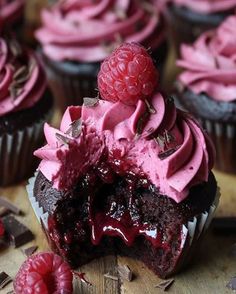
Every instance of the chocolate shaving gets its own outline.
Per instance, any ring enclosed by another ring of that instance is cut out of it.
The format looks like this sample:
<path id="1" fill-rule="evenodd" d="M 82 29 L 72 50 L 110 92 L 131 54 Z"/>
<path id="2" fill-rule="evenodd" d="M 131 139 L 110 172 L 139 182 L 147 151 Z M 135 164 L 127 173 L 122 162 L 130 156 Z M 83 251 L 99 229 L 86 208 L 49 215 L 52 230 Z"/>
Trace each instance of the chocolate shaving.
<path id="1" fill-rule="evenodd" d="M 168 157 L 175 152 L 178 148 L 178 146 L 173 148 L 172 148 L 165 151 L 159 153 L 158 156 L 161 160 L 163 160 Z"/>
<path id="2" fill-rule="evenodd" d="M 11 39 L 10 41 L 9 39 L 9 43 L 8 41 L 10 49 L 14 57 L 16 57 L 22 55 L 22 50 L 20 45 L 15 39 Z"/>
<path id="3" fill-rule="evenodd" d="M 28 72 L 27 66 L 24 65 L 21 67 L 14 73 L 13 78 L 15 80 L 20 79 L 29 73 Z"/>
<path id="4" fill-rule="evenodd" d="M 130 282 L 130 280 L 131 282 L 133 278 L 133 274 L 131 270 L 128 265 L 118 265 L 117 270 L 118 268 L 118 273 L 121 278 L 126 280 Z"/>
<path id="5" fill-rule="evenodd" d="M 10 202 L 6 199 L 4 197 L 0 196 L 0 207 L 2 207 L 11 212 L 15 214 L 16 215 L 21 215 L 22 213 L 22 211 L 17 207 Z"/>
<path id="6" fill-rule="evenodd" d="M 103 275 L 105 276 L 103 277 L 116 281 L 120 280 L 119 279 L 118 277 L 113 275 L 109 273 L 107 273 Z"/>
<path id="7" fill-rule="evenodd" d="M 230 289 L 231 290 L 236 290 L 236 277 L 232 277 L 228 283 L 227 283 L 226 287 Z"/>
<path id="8" fill-rule="evenodd" d="M 154 139 L 158 145 L 159 145 L 161 149 L 164 149 L 165 145 L 165 138 L 162 136 L 160 135 L 155 138 Z"/>
<path id="9" fill-rule="evenodd" d="M 173 136 L 170 132 L 167 131 L 169 130 L 165 130 L 164 133 L 165 142 L 168 144 L 169 144 L 175 140 L 174 134 Z"/>
<path id="10" fill-rule="evenodd" d="M 162 281 L 154 287 L 157 288 L 158 288 L 164 291 L 167 291 L 174 282 L 176 280 L 172 279 L 170 279 L 168 280 Z"/>
<path id="11" fill-rule="evenodd" d="M 97 105 L 99 101 L 99 99 L 97 98 L 93 98 L 85 97 L 83 100 L 83 105 L 86 107 L 93 107 Z"/>
<path id="12" fill-rule="evenodd" d="M 68 145 L 70 142 L 70 138 L 67 137 L 61 134 L 57 133 L 55 135 L 58 141 L 64 145 Z"/>
<path id="13" fill-rule="evenodd" d="M 147 107 L 150 114 L 155 114 L 156 112 L 156 110 L 150 102 L 146 99 L 145 98 L 145 102 Z"/>
<path id="14" fill-rule="evenodd" d="M 145 112 L 139 119 L 137 123 L 136 133 L 138 136 L 142 134 L 144 128 L 146 123 L 149 116 L 149 112 Z"/>
<path id="15" fill-rule="evenodd" d="M 15 293 L 14 290 L 12 290 L 6 293 L 7 294 L 14 294 Z"/>
<path id="16" fill-rule="evenodd" d="M 7 286 L 11 281 L 12 283 L 12 278 L 6 273 L 5 272 L 1 272 L 0 275 L 0 290 L 1 290 Z"/>
<path id="17" fill-rule="evenodd" d="M 70 135 L 75 138 L 79 137 L 81 133 L 82 129 L 82 121 L 83 120 L 79 119 L 74 121 L 70 124 L 70 127 L 66 132 L 67 135 Z"/>
<path id="18" fill-rule="evenodd" d="M 38 247 L 39 246 L 33 246 L 29 247 L 21 251 L 27 256 L 25 257 L 29 257 L 30 256 L 37 251 Z"/>

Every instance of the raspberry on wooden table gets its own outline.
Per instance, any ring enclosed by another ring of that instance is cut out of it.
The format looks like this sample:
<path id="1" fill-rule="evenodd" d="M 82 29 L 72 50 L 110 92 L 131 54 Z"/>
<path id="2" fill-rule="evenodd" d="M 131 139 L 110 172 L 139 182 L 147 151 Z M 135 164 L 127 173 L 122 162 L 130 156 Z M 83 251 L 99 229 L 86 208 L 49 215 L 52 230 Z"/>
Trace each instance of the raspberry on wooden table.
<path id="1" fill-rule="evenodd" d="M 157 85 L 158 79 L 158 73 L 152 59 L 144 47 L 135 43 L 125 43 L 119 47 L 107 58 L 103 61 L 98 77 L 98 86 L 101 97 L 105 100 L 115 102 L 120 101 L 125 104 L 130 105 L 135 105 L 138 100 L 140 99 L 144 100 L 149 98 L 153 93 Z"/>
<path id="2" fill-rule="evenodd" d="M 30 256 L 22 265 L 14 281 L 14 289 L 16 294 L 57 294 L 61 293 L 66 294 L 71 294 L 73 291 L 73 284 L 72 286 L 73 275 L 71 270 L 67 263 L 65 263 L 61 257 L 53 253 L 49 252 L 50 253 L 41 253 Z"/>

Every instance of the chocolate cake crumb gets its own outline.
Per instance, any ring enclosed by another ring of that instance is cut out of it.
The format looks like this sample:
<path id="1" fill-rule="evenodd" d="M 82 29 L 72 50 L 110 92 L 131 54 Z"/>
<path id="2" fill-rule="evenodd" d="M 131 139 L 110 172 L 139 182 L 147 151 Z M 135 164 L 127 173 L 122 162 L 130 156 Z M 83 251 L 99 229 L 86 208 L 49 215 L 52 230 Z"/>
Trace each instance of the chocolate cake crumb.
<path id="1" fill-rule="evenodd" d="M 70 138 L 67 137 L 61 134 L 57 133 L 55 135 L 57 140 L 61 143 L 65 145 L 68 145 L 70 141 Z"/>
<path id="2" fill-rule="evenodd" d="M 1 272 L 0 275 L 0 290 L 1 290 L 11 282 L 12 282 L 12 278 L 6 273 L 5 272 Z"/>
<path id="3" fill-rule="evenodd" d="M 236 290 L 236 277 L 232 277 L 228 283 L 227 283 L 226 287 L 232 290 Z"/>
<path id="4" fill-rule="evenodd" d="M 118 273 L 121 278 L 126 280 L 130 282 L 130 280 L 131 282 L 133 278 L 133 274 L 131 270 L 128 265 L 118 265 L 117 270 L 118 268 Z"/>
<path id="5" fill-rule="evenodd" d="M 0 215 L 2 215 L 3 214 L 5 209 L 5 214 L 6 213 L 6 209 L 7 210 L 15 214 L 16 215 L 22 215 L 22 211 L 17 207 L 6 199 L 4 197 L 0 196 L 0 208 L 2 207 L 3 209 L 1 210 L 0 210 Z M 3 211 L 2 213 L 1 211 Z"/>
<path id="6" fill-rule="evenodd" d="M 116 281 L 120 280 L 119 279 L 118 277 L 113 275 L 109 273 L 107 273 L 103 275 L 105 276 L 103 277 Z"/>
<path id="7" fill-rule="evenodd" d="M 27 256 L 25 257 L 29 257 L 30 256 L 37 251 L 38 247 L 39 246 L 33 246 L 29 247 L 21 251 Z"/>
<path id="8" fill-rule="evenodd" d="M 172 279 L 168 279 L 168 280 L 161 281 L 160 283 L 155 286 L 155 288 L 158 288 L 164 291 L 167 291 L 174 282 L 176 280 Z"/>

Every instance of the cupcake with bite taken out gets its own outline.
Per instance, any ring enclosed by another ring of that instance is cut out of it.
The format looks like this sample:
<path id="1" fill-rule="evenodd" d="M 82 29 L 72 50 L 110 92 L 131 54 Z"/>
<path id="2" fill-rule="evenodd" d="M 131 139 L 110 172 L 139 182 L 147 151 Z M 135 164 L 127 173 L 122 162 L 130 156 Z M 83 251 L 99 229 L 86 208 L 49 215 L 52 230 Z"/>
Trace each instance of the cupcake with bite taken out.
<path id="1" fill-rule="evenodd" d="M 182 43 L 191 43 L 204 32 L 210 29 L 216 28 L 218 26 L 230 15 L 235 14 L 236 10 L 236 0 L 169 0 L 169 20 L 176 48 L 179 52 L 179 48 Z"/>
<path id="2" fill-rule="evenodd" d="M 211 170 L 214 162 L 214 149 L 208 136 L 191 116 L 177 109 L 172 100 L 167 98 L 157 91 L 158 75 L 152 60 L 143 46 L 133 43 L 120 46 L 104 62 L 98 75 L 98 86 L 102 99 L 85 98 L 82 106 L 69 106 L 62 119 L 60 128 L 56 129 L 46 124 L 44 129 L 47 145 L 35 151 L 35 155 L 41 159 L 37 174 L 31 179 L 27 189 L 31 203 L 52 248 L 74 267 L 80 266 L 96 258 L 111 254 L 118 254 L 140 260 L 161 277 L 167 277 L 179 271 L 191 258 L 210 222 L 218 202 L 217 185 Z M 120 66 L 130 68 L 114 79 L 110 73 Z"/>
<path id="3" fill-rule="evenodd" d="M 216 147 L 217 154 L 216 163 L 216 168 L 226 172 L 236 173 L 236 160 L 235 156 L 236 140 L 236 45 L 236 41 L 235 37 L 236 31 L 236 16 L 230 16 L 215 30 L 207 32 L 200 36 L 193 45 L 183 45 L 181 48 L 181 58 L 177 63 L 179 67 L 183 68 L 183 71 L 178 78 L 177 86 L 177 96 L 182 105 L 196 116 L 210 135 Z"/>
<path id="4" fill-rule="evenodd" d="M 133 1 L 129 0 L 119 1 L 106 0 L 90 1 L 67 0 L 65 1 L 60 1 L 49 9 L 44 10 L 42 14 L 42 26 L 36 33 L 36 37 L 41 45 L 41 51 L 48 77 L 49 84 L 60 107 L 64 111 L 68 105 L 81 105 L 83 102 L 83 97 L 94 97 L 97 93 L 97 74 L 99 70 L 100 64 L 111 52 L 116 46 L 125 41 L 129 42 L 132 41 L 141 43 L 150 49 L 156 61 L 157 67 L 162 68 L 167 54 L 167 44 L 165 36 L 165 24 L 161 8 L 157 1 Z"/>
<path id="5" fill-rule="evenodd" d="M 36 57 L 32 52 L 22 48 L 15 39 L 7 38 L 0 38 L 0 167 L 0 186 L 15 184 L 25 179 L 31 175 L 37 163 L 33 155 L 33 151 L 43 143 L 43 124 L 49 118 L 52 108 L 52 98 L 46 90 L 46 80 L 43 70 Z"/>

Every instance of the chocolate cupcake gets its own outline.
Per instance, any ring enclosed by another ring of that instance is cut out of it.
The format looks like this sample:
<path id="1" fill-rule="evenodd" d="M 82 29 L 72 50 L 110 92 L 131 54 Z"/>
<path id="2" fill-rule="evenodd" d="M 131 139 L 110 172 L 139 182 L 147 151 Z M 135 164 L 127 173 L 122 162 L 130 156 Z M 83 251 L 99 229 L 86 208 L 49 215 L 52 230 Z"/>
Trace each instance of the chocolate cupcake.
<path id="1" fill-rule="evenodd" d="M 24 18 L 24 14 L 25 0 L 1 0 L 0 3 L 0 32 L 3 31 L 7 32 L 10 30 L 19 35 L 23 27 Z"/>
<path id="2" fill-rule="evenodd" d="M 177 96 L 182 105 L 196 116 L 210 135 L 216 147 L 217 155 L 216 164 L 216 168 L 223 171 L 232 173 L 236 173 L 236 160 L 235 156 L 236 140 L 236 65 L 235 61 L 236 49 L 236 43 L 235 39 L 236 29 L 236 16 L 229 16 L 216 30 L 207 32 L 200 36 L 192 46 L 184 44 L 181 48 L 181 59 L 177 62 L 178 66 L 182 67 L 184 70 L 178 78 Z"/>
<path id="3" fill-rule="evenodd" d="M 146 91 L 145 82 L 154 85 L 153 78 L 155 74 L 150 58 L 144 49 L 133 44 L 120 46 L 102 66 L 98 79 L 99 90 L 105 100 L 86 98 L 83 106 L 70 106 L 62 118 L 60 129 L 55 129 L 46 124 L 44 129 L 47 145 L 36 151 L 35 155 L 42 159 L 37 174 L 31 179 L 27 189 L 31 203 L 52 248 L 74 267 L 80 266 L 95 258 L 110 254 L 118 254 L 131 257 L 142 261 L 160 277 L 167 277 L 179 271 L 190 259 L 210 222 L 218 202 L 217 185 L 211 170 L 214 159 L 214 149 L 206 133 L 202 131 L 198 123 L 186 113 L 176 109 L 173 100 L 166 98 L 160 93 L 145 95 L 137 83 L 136 95 L 127 94 L 127 99 L 117 97 L 116 103 L 114 97 L 105 91 L 104 83 L 111 83 L 108 78 L 110 73 L 108 69 L 121 55 L 125 54 L 129 60 L 138 60 L 139 65 L 148 65 L 144 73 L 150 75 L 143 84 Z M 139 81 L 143 72 L 136 72 Z"/>
<path id="4" fill-rule="evenodd" d="M 124 2 L 116 1 L 101 1 L 63 1 L 42 12 L 42 27 L 36 33 L 36 37 L 41 45 L 41 51 L 48 76 L 48 81 L 60 107 L 64 111 L 67 105 L 81 105 L 83 97 L 93 97 L 97 94 L 96 87 L 97 89 L 96 79 L 100 64 L 111 52 L 117 45 L 124 41 L 129 41 L 140 42 L 151 50 L 159 68 L 162 68 L 167 54 L 167 43 L 165 37 L 165 25 L 161 10 L 155 1 L 133 1 L 129 0 Z"/>
<path id="5" fill-rule="evenodd" d="M 0 131 L 0 185 L 3 186 L 14 184 L 25 179 L 31 175 L 37 163 L 33 155 L 34 150 L 43 143 L 43 124 L 48 119 L 52 109 L 52 98 L 46 90 L 46 80 L 42 69 L 36 57 L 32 52 L 22 49 L 18 43 L 12 39 L 6 39 L 0 38 Z"/>
<path id="6" fill-rule="evenodd" d="M 234 14 L 236 9 L 236 0 L 219 0 L 215 1 L 209 0 L 170 0 L 169 11 L 169 21 L 173 37 L 176 47 L 177 51 L 179 51 L 179 48 L 182 43 L 191 43 L 204 32 L 210 29 L 215 28 L 221 24 L 228 16 Z"/>

